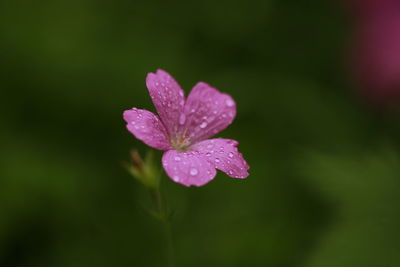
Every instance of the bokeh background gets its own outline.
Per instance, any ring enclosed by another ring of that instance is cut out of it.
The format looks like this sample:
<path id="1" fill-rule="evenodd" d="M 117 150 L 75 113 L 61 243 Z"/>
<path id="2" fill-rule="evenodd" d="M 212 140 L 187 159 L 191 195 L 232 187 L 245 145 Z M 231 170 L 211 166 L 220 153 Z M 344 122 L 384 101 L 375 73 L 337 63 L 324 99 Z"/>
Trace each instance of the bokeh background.
<path id="1" fill-rule="evenodd" d="M 74 0 L 12 1 L 2 0 L 0 4 L 0 123 L 0 267 L 48 267 L 165 266 L 165 246 L 160 225 L 143 211 L 149 204 L 147 192 L 120 165 L 129 159 L 129 149 L 136 148 L 143 153 L 149 149 L 128 133 L 121 116 L 122 111 L 134 106 L 154 110 L 145 86 L 145 75 L 161 67 L 171 73 L 187 92 L 199 80 L 205 81 L 234 97 L 238 104 L 238 114 L 234 123 L 218 136 L 239 140 L 241 151 L 251 166 L 249 179 L 233 180 L 220 172 L 215 180 L 202 188 L 186 188 L 163 177 L 163 190 L 174 212 L 173 227 L 178 266 L 370 267 L 400 267 L 400 136 L 398 116 L 366 103 L 353 84 L 347 70 L 346 53 L 352 31 L 352 21 L 338 1 L 302 0 L 194 1 Z"/>

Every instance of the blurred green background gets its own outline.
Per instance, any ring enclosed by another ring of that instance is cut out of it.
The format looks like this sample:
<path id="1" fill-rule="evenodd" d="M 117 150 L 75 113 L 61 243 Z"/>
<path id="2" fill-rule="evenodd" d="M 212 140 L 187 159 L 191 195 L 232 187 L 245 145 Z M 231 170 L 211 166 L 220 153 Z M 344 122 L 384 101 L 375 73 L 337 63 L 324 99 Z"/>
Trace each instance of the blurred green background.
<path id="1" fill-rule="evenodd" d="M 165 248 L 160 225 L 142 210 L 149 205 L 147 193 L 119 164 L 129 159 L 129 150 L 136 147 L 143 153 L 149 149 L 127 132 L 121 116 L 123 110 L 136 107 L 154 110 L 145 86 L 145 75 L 161 67 L 171 73 L 187 92 L 199 80 L 205 81 L 234 97 L 238 104 L 238 115 L 234 123 L 218 136 L 239 140 L 241 151 L 251 166 L 249 179 L 233 180 L 220 172 L 215 180 L 202 188 L 186 188 L 163 177 L 163 189 L 174 212 L 173 226 L 178 266 L 218 266 L 347 267 L 364 266 L 389 267 L 400 266 L 400 194 L 400 134 L 398 117 L 383 115 L 365 105 L 350 84 L 346 75 L 344 53 L 351 26 L 338 2 L 313 0 L 183 1 L 127 1 L 66 0 L 20 1 L 2 0 L 0 4 L 0 123 L 0 267 L 165 266 Z"/>

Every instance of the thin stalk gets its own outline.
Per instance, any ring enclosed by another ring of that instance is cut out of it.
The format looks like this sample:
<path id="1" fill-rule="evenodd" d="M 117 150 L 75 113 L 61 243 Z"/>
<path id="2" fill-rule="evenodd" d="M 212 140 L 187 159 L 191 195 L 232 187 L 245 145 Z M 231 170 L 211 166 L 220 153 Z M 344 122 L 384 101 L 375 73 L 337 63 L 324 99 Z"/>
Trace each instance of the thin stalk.
<path id="1" fill-rule="evenodd" d="M 168 209 L 167 204 L 161 193 L 160 186 L 153 187 L 149 190 L 152 201 L 154 206 L 154 210 L 155 216 L 163 225 L 163 229 L 166 241 L 167 249 L 167 261 L 169 267 L 175 267 L 174 249 L 172 231 L 171 227 L 171 223 Z"/>

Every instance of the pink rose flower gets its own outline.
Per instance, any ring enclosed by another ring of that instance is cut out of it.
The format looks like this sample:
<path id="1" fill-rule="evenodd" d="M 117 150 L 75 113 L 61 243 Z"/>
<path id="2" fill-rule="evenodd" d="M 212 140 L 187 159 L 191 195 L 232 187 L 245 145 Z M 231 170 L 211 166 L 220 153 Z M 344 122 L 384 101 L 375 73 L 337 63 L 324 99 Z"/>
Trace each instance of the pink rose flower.
<path id="1" fill-rule="evenodd" d="M 162 158 L 162 164 L 168 176 L 174 181 L 186 186 L 201 186 L 211 181 L 216 175 L 216 169 L 223 171 L 229 176 L 235 178 L 247 178 L 249 166 L 237 148 L 238 142 L 234 140 L 220 138 L 209 139 L 214 135 L 226 128 L 233 120 L 236 114 L 236 103 L 229 95 L 222 93 L 203 82 L 196 83 L 186 100 L 184 92 L 172 76 L 160 69 L 155 73 L 149 73 L 145 81 L 155 108 L 158 112 L 158 116 L 149 111 L 135 108 L 124 111 L 123 117 L 127 124 L 127 129 L 138 139 L 153 148 L 165 151 Z"/>

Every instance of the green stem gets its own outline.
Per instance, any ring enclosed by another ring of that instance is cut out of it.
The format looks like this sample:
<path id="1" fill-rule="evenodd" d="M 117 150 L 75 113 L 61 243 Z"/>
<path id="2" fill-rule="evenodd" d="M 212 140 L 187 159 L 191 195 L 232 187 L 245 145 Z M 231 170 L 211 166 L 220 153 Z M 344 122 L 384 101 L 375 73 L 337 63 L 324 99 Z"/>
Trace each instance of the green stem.
<path id="1" fill-rule="evenodd" d="M 167 242 L 167 250 L 168 260 L 168 264 L 170 267 L 174 267 L 176 266 L 175 263 L 174 254 L 175 256 L 173 241 L 171 225 L 170 221 L 168 220 L 169 221 L 165 221 L 165 230 Z"/>
<path id="2" fill-rule="evenodd" d="M 157 218 L 162 223 L 167 245 L 167 261 L 169 267 L 175 267 L 174 250 L 173 239 L 172 234 L 171 223 L 166 202 L 161 193 L 160 187 L 159 186 L 150 189 L 150 194 L 155 210 L 155 214 Z"/>

